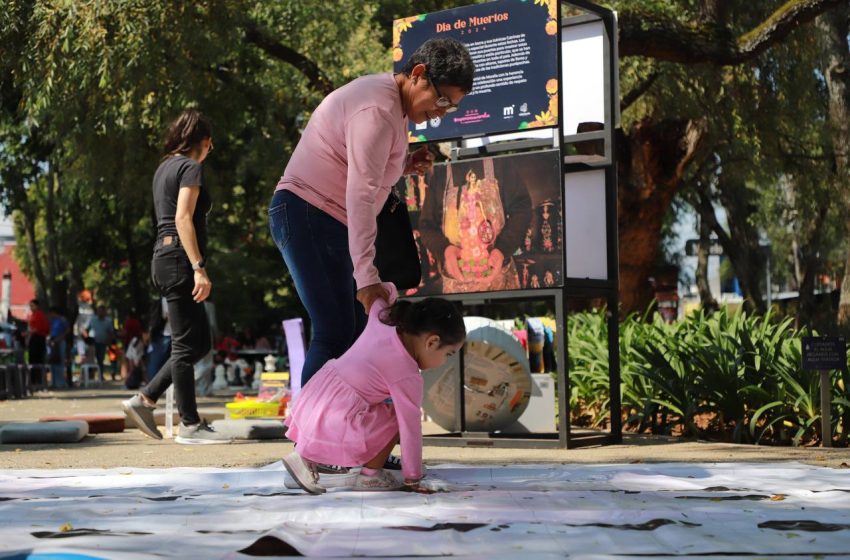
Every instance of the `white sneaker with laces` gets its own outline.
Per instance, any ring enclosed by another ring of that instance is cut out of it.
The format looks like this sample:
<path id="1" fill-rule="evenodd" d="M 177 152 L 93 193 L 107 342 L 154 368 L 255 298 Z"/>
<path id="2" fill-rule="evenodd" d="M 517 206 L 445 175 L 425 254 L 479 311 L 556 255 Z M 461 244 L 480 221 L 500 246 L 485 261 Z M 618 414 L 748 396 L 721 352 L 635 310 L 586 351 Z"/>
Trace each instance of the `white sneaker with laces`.
<path id="1" fill-rule="evenodd" d="M 198 424 L 190 425 L 180 424 L 175 442 L 181 444 L 228 444 L 232 442 L 231 438 L 217 432 L 204 420 Z"/>
<path id="2" fill-rule="evenodd" d="M 402 482 L 395 477 L 391 472 L 385 469 L 381 469 L 374 475 L 368 475 L 361 473 L 357 476 L 352 489 L 355 491 L 385 491 L 398 490 L 403 486 Z"/>
<path id="3" fill-rule="evenodd" d="M 351 469 L 348 473 L 340 474 L 327 474 L 323 473 L 321 468 L 318 469 L 319 479 L 319 483 L 324 489 L 341 488 L 351 488 L 353 485 L 358 474 L 358 469 Z M 288 489 L 301 489 L 301 486 L 288 473 L 284 478 L 284 486 Z"/>
<path id="4" fill-rule="evenodd" d="M 305 459 L 299 455 L 297 451 L 294 451 L 283 458 L 283 465 L 288 473 L 300 488 L 313 495 L 318 495 L 326 492 L 325 488 L 319 484 L 319 475 L 317 469 L 317 464 Z M 284 484 L 287 486 L 285 479 Z"/>

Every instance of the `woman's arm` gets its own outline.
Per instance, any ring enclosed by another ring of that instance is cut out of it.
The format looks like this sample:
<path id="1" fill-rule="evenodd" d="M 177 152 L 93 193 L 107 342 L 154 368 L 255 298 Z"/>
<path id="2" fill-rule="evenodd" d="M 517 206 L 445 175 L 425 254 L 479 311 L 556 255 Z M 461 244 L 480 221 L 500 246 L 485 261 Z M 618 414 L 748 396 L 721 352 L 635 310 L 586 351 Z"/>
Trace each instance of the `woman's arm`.
<path id="1" fill-rule="evenodd" d="M 387 295 L 380 285 L 380 278 L 377 269 L 374 265 L 375 249 L 374 245 L 377 232 L 376 218 L 387 197 L 389 190 L 382 184 L 391 153 L 393 132 L 396 125 L 390 121 L 385 113 L 375 108 L 361 110 L 346 123 L 347 168 L 346 206 L 349 240 L 349 251 L 352 261 L 357 291 L 357 298 L 368 313 L 374 300 L 378 298 L 386 299 Z"/>
<path id="2" fill-rule="evenodd" d="M 203 259 L 198 244 L 193 219 L 194 212 L 200 192 L 200 185 L 180 187 L 178 194 L 175 223 L 180 241 L 193 267 Z M 195 302 L 201 302 L 209 297 L 212 287 L 205 268 L 199 268 L 194 271 L 194 279 L 195 283 L 192 294 Z"/>

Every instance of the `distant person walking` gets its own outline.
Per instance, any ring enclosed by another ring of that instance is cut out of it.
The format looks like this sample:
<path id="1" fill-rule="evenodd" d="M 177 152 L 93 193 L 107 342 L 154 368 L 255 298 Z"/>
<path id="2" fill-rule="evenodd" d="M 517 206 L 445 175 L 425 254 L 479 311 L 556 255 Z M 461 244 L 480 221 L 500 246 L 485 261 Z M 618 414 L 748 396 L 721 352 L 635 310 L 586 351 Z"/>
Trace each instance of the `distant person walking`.
<path id="1" fill-rule="evenodd" d="M 27 345 L 28 353 L 28 363 L 32 372 L 38 367 L 42 382 L 46 384 L 46 373 L 45 369 L 46 359 L 46 342 L 50 332 L 50 323 L 48 318 L 44 311 L 42 310 L 38 299 L 34 299 L 29 302 L 30 314 L 28 321 Z"/>
<path id="2" fill-rule="evenodd" d="M 67 388 L 68 384 L 65 376 L 66 364 L 66 353 L 68 336 L 71 331 L 70 324 L 62 312 L 58 307 L 53 306 L 49 310 L 48 317 L 50 321 L 49 346 L 49 359 L 51 374 L 51 388 Z"/>
<path id="3" fill-rule="evenodd" d="M 203 303 L 210 295 L 212 284 L 206 270 L 207 232 L 206 216 L 212 205 L 210 196 L 204 184 L 202 164 L 213 149 L 212 131 L 209 120 L 196 110 L 185 110 L 169 127 L 165 142 L 165 154 L 153 178 L 153 196 L 157 227 L 157 234 L 151 267 L 154 283 L 166 299 L 172 334 L 171 355 L 150 383 L 139 394 L 121 403 L 124 409 L 143 433 L 153 438 L 162 439 L 153 415 L 156 402 L 173 382 L 181 421 L 175 442 L 188 444 L 229 443 L 229 439 L 216 432 L 198 414 L 195 392 L 194 364 L 208 353 L 211 346 L 209 322 Z"/>
<path id="4" fill-rule="evenodd" d="M 145 381 L 150 382 L 165 363 L 170 355 L 171 349 L 171 327 L 168 318 L 168 306 L 165 298 L 158 298 L 151 304 L 149 324 L 150 342 L 149 341 L 147 368 Z"/>
<path id="5" fill-rule="evenodd" d="M 115 340 L 116 336 L 112 317 L 108 315 L 106 307 L 102 305 L 98 305 L 96 309 L 95 315 L 91 316 L 85 328 L 85 337 L 91 337 L 94 341 L 96 360 L 99 368 L 101 383 L 104 379 L 105 375 L 104 363 L 108 348 Z M 118 374 L 117 365 L 112 362 L 112 379 L 115 380 Z"/>

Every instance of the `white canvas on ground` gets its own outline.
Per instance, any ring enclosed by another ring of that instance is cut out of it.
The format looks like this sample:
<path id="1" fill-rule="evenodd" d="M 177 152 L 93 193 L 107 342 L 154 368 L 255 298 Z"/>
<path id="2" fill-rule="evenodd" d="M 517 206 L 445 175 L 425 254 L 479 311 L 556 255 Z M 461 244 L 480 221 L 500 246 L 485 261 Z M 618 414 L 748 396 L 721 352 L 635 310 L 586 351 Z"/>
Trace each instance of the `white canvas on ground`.
<path id="1" fill-rule="evenodd" d="M 210 469 L 8 470 L 0 473 L 0 557 L 45 558 L 47 553 L 78 554 L 77 558 L 135 559 L 140 558 L 249 558 L 256 555 L 346 557 L 471 555 L 489 558 L 651 556 L 833 556 L 847 554 L 850 541 L 850 480 L 846 472 L 796 463 L 477 466 L 445 465 L 428 469 L 427 483 L 439 492 L 429 495 L 396 492 L 358 493 L 337 487 L 318 497 L 285 488 L 281 462 L 258 469 Z"/>

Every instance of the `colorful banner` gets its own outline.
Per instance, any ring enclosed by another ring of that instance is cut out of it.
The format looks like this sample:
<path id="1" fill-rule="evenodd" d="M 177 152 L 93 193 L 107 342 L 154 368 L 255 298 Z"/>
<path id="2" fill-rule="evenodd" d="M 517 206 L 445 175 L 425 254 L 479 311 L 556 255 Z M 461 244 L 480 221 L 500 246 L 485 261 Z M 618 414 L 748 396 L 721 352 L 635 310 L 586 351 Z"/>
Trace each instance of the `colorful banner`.
<path id="1" fill-rule="evenodd" d="M 395 72 L 400 72 L 407 58 L 426 40 L 437 37 L 453 37 L 468 46 L 476 68 L 473 91 L 464 98 L 457 111 L 419 124 L 411 123 L 409 132 L 411 143 L 484 135 L 543 127 L 557 126 L 559 105 L 557 58 L 559 29 L 556 0 L 499 0 L 492 2 L 399 19 L 393 24 L 393 55 Z"/>

